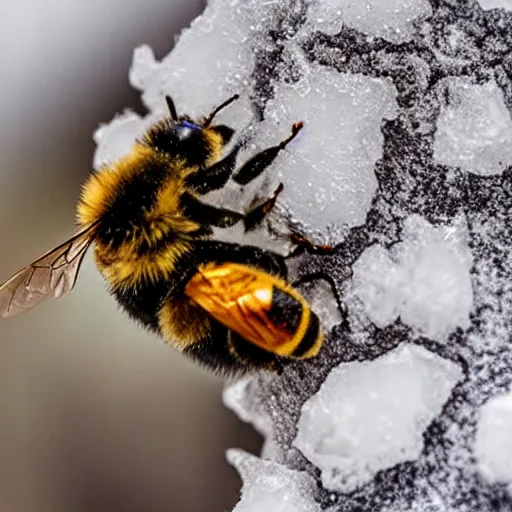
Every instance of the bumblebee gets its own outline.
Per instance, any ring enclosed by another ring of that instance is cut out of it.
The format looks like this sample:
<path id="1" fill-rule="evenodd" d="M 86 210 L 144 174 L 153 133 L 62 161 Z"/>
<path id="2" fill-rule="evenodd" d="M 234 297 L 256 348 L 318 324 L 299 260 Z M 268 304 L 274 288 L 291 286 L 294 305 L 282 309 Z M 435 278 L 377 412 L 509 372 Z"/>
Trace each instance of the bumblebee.
<path id="1" fill-rule="evenodd" d="M 200 196 L 222 187 L 231 179 L 243 186 L 262 173 L 303 127 L 301 122 L 292 125 L 290 137 L 258 153 L 237 170 L 236 161 L 242 143 L 235 144 L 225 157 L 220 154 L 235 134 L 231 127 L 213 124 L 216 114 L 237 99 L 236 94 L 213 110 L 210 115 L 197 122 L 186 116 L 178 116 L 173 101 L 167 96 L 168 115 L 148 129 L 135 143 L 130 153 L 116 162 L 91 173 L 84 184 L 77 208 L 78 233 L 18 272 L 0 286 L 0 313 L 6 318 L 24 312 L 46 300 L 60 297 L 73 289 L 85 252 L 93 244 L 95 262 L 117 302 L 128 315 L 198 362 L 217 372 L 235 374 L 258 368 L 280 369 L 284 361 L 314 357 L 322 346 L 322 330 L 318 319 L 299 292 L 287 282 L 287 269 L 283 256 L 259 248 L 213 240 L 213 227 L 228 228 L 241 221 L 247 230 L 254 228 L 273 207 L 282 185 L 275 191 L 274 195 L 244 214 L 202 203 Z"/>

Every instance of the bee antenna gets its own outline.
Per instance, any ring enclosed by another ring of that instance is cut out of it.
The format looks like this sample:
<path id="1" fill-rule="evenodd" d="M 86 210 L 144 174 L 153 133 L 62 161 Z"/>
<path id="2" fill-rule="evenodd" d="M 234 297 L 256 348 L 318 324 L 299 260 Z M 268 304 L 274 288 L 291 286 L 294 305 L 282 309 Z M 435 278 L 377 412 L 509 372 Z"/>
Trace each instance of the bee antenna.
<path id="1" fill-rule="evenodd" d="M 177 121 L 178 117 L 175 105 L 171 97 L 167 95 L 165 97 L 166 102 L 170 115 L 173 120 L 173 121 Z"/>
<path id="2" fill-rule="evenodd" d="M 223 109 L 238 99 L 239 99 L 240 95 L 239 94 L 235 94 L 227 100 L 225 101 L 214 109 L 210 114 L 203 124 L 204 128 L 210 125 L 216 115 Z"/>

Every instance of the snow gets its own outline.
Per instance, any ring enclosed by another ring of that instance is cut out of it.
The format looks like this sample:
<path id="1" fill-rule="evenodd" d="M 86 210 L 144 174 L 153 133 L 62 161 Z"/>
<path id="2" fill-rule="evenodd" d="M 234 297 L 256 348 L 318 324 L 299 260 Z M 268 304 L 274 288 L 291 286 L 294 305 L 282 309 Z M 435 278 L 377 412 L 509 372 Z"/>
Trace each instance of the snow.
<path id="1" fill-rule="evenodd" d="M 322 470 L 322 484 L 326 489 L 344 492 L 351 492 L 372 478 L 376 472 L 417 457 L 422 451 L 424 430 L 440 411 L 452 389 L 462 377 L 461 369 L 454 363 L 444 360 L 421 347 L 410 345 L 403 345 L 373 362 L 343 364 L 332 370 L 318 392 L 304 404 L 298 426 L 298 432 L 294 444 L 312 462 Z"/>
<path id="2" fill-rule="evenodd" d="M 263 458 L 277 458 L 280 451 L 279 447 L 272 438 L 272 423 L 270 419 L 266 417 L 265 412 L 256 399 L 260 391 L 260 383 L 252 376 L 244 376 L 226 386 L 223 395 L 223 401 L 224 405 L 233 411 L 241 420 L 251 424 L 265 439 L 261 454 Z"/>
<path id="3" fill-rule="evenodd" d="M 477 457 L 479 468 L 483 476 L 493 483 L 501 483 L 512 484 L 512 393 L 495 397 L 491 399 L 481 407 L 475 444 L 475 453 Z"/>
<path id="4" fill-rule="evenodd" d="M 315 485 L 312 477 L 304 472 L 293 471 L 278 463 L 263 460 L 240 450 L 228 450 L 227 455 L 228 460 L 238 471 L 243 480 L 242 497 L 232 512 L 321 512 L 321 508 L 312 497 Z"/>
<path id="5" fill-rule="evenodd" d="M 469 172 L 483 176 L 499 174 L 508 166 L 512 165 L 512 121 L 511 116 L 505 105 L 503 93 L 494 80 L 478 85 L 472 84 L 466 80 L 458 78 L 446 79 L 444 86 L 448 92 L 448 104 L 443 107 L 438 121 L 434 151 L 434 158 L 440 164 L 457 167 Z"/>
<path id="6" fill-rule="evenodd" d="M 412 38 L 415 32 L 414 21 L 420 17 L 428 17 L 431 13 L 431 8 L 428 0 L 389 0 L 385 2 L 377 0 L 335 0 L 324 3 L 320 2 L 314 3 L 308 14 L 308 22 L 316 30 L 329 34 L 335 34 L 339 32 L 343 24 L 375 37 L 381 37 L 390 41 L 398 43 L 407 41 Z"/>
<path id="7" fill-rule="evenodd" d="M 502 9 L 512 11 L 512 0 L 478 0 L 478 2 L 484 10 L 497 9 Z"/>
<path id="8" fill-rule="evenodd" d="M 274 98 L 267 104 L 265 121 L 261 124 L 256 142 L 259 147 L 275 144 L 278 139 L 283 137 L 291 125 L 298 120 L 304 121 L 305 127 L 297 138 L 275 163 L 279 170 L 274 182 L 283 181 L 285 187 L 280 199 L 293 218 L 300 219 L 306 226 L 306 230 L 322 232 L 324 241 L 329 226 L 336 225 L 356 226 L 364 221 L 377 185 L 374 170 L 375 163 L 382 155 L 382 137 L 380 126 L 382 119 L 390 119 L 396 115 L 396 91 L 389 81 L 336 72 L 317 65 L 301 65 L 298 72 L 301 77 L 299 83 L 289 84 L 281 82 L 275 85 Z M 295 55 L 290 50 L 290 59 Z"/>
<path id="9" fill-rule="evenodd" d="M 139 115 L 129 111 L 127 111 L 122 114 L 115 117 L 109 124 L 105 124 L 98 128 L 94 134 L 94 140 L 97 146 L 94 158 L 93 165 L 95 169 L 99 169 L 102 165 L 106 165 L 124 156 L 129 153 L 137 136 L 143 131 L 144 124 Z"/>
<path id="10" fill-rule="evenodd" d="M 193 22 L 190 28 L 183 31 L 173 51 L 160 62 L 155 61 L 153 53 L 148 47 L 142 47 L 135 53 L 130 78 L 132 85 L 142 91 L 142 100 L 151 112 L 162 113 L 165 109 L 162 99 L 163 91 L 173 97 L 178 109 L 178 113 L 186 113 L 195 118 L 205 115 L 214 105 L 220 103 L 235 93 L 240 93 L 246 89 L 254 62 L 253 53 L 250 46 L 245 43 L 250 32 L 258 32 L 259 28 L 267 22 L 273 11 L 273 6 L 267 2 L 232 0 L 228 2 L 221 0 L 209 1 L 203 14 Z M 243 97 L 236 105 L 227 111 L 227 119 L 239 121 L 250 116 L 250 107 Z"/>
<path id="11" fill-rule="evenodd" d="M 303 296 L 308 302 L 312 309 L 318 316 L 321 324 L 327 333 L 335 326 L 339 324 L 343 321 L 343 317 L 338 306 L 331 287 L 325 280 L 317 280 L 300 287 Z"/>
<path id="12" fill-rule="evenodd" d="M 376 244 L 367 248 L 353 266 L 352 292 L 362 304 L 365 313 L 375 325 L 382 328 L 394 322 L 398 317 L 418 334 L 435 339 L 445 339 L 457 327 L 465 328 L 469 326 L 469 315 L 473 306 L 472 290 L 470 276 L 472 258 L 467 239 L 467 227 L 461 219 L 445 226 L 435 227 L 419 216 L 415 215 L 406 219 L 400 242 L 388 249 Z"/>

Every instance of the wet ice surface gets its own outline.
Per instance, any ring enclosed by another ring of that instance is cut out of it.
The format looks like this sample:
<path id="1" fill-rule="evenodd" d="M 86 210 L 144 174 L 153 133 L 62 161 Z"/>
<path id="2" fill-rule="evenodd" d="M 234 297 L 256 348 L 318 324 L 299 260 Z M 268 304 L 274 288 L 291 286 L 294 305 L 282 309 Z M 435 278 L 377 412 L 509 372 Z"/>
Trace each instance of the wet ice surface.
<path id="1" fill-rule="evenodd" d="M 453 387 L 462 377 L 462 371 L 458 366 L 437 356 L 418 346 L 404 344 L 394 350 L 373 361 L 357 363 L 343 363 L 332 370 L 318 392 L 303 405 L 296 438 L 294 444 L 310 461 L 322 470 L 322 484 L 326 489 L 348 493 L 372 479 L 377 472 L 418 457 L 423 449 L 423 434 L 425 429 L 440 412 Z"/>
<path id="2" fill-rule="evenodd" d="M 238 162 L 287 137 L 292 123 L 304 119 L 305 128 L 265 174 L 244 188 L 234 184 L 205 198 L 209 203 L 245 210 L 254 199 L 269 196 L 281 180 L 285 188 L 267 222 L 252 234 L 245 234 L 239 225 L 221 234 L 226 240 L 256 244 L 285 254 L 290 250 L 289 229 L 300 229 L 315 240 L 336 244 L 333 252 L 289 259 L 291 280 L 328 273 L 336 293 L 323 281 L 300 286 L 329 334 L 320 355 L 311 361 L 288 363 L 282 375 L 253 374 L 227 387 L 224 402 L 266 437 L 261 459 L 233 451 L 229 457 L 245 481 L 237 510 L 374 511 L 483 512 L 512 510 L 507 452 L 496 447 L 508 442 L 509 403 L 492 401 L 512 391 L 512 127 L 512 14 L 507 0 L 453 1 L 408 1 L 290 0 L 263 2 L 256 0 L 211 0 L 204 14 L 181 37 L 174 51 L 159 62 L 147 46 L 136 50 L 130 79 L 150 111 L 146 117 L 126 113 L 98 131 L 95 166 L 125 153 L 141 129 L 165 112 L 164 94 L 173 95 L 179 112 L 199 117 L 236 92 L 243 97 L 219 115 L 218 121 L 233 126 L 247 141 Z M 309 412 L 312 407 L 324 419 L 319 426 Z M 335 294 L 343 298 L 343 313 L 336 307 Z"/>

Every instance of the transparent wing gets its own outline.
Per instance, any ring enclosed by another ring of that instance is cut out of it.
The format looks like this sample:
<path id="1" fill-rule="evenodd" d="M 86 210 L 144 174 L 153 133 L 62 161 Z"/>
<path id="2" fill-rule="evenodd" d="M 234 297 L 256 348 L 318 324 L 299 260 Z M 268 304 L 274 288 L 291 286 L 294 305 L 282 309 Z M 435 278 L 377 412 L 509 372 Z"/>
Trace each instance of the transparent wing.
<path id="1" fill-rule="evenodd" d="M 0 315 L 5 318 L 20 314 L 36 306 L 45 300 L 58 298 L 67 293 L 74 287 L 79 269 L 84 256 L 94 237 L 94 225 L 78 233 L 65 242 L 36 260 L 10 277 L 7 281 L 0 285 Z"/>

